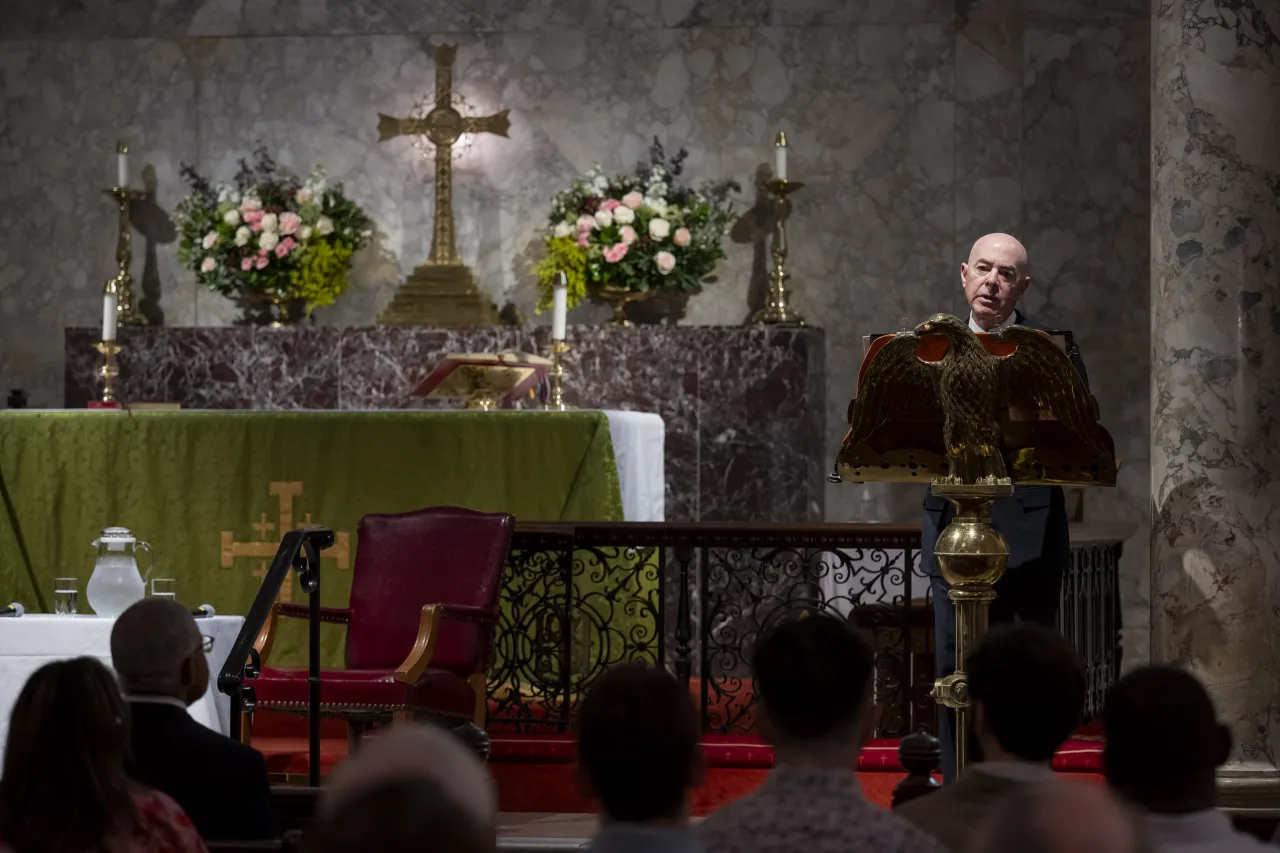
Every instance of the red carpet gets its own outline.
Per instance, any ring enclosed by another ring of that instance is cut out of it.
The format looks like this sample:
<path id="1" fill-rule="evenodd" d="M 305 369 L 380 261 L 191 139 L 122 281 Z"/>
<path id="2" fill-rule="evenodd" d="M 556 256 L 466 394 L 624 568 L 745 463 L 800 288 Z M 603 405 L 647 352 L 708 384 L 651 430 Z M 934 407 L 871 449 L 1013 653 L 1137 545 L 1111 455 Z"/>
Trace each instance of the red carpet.
<path id="1" fill-rule="evenodd" d="M 575 750 L 571 736 L 504 733 L 492 732 L 492 749 L 489 767 L 498 785 L 500 810 L 512 812 L 581 813 L 593 811 L 591 804 L 579 794 L 574 773 Z M 693 813 L 700 816 L 757 788 L 772 766 L 772 750 L 752 735 L 706 736 L 702 742 L 708 769 L 704 783 L 695 791 Z M 306 777 L 308 765 L 305 718 L 261 713 L 255 722 L 254 745 L 266 756 L 269 772 L 300 780 Z M 891 802 L 893 788 L 905 776 L 897 760 L 898 740 L 877 739 L 866 744 L 859 759 L 857 775 L 868 799 L 887 808 Z M 1100 782 L 1102 744 L 1095 727 L 1087 727 L 1065 743 L 1053 761 L 1054 769 L 1075 779 Z M 345 726 L 338 720 L 325 720 L 322 726 L 321 774 L 327 776 L 336 764 L 347 757 Z"/>

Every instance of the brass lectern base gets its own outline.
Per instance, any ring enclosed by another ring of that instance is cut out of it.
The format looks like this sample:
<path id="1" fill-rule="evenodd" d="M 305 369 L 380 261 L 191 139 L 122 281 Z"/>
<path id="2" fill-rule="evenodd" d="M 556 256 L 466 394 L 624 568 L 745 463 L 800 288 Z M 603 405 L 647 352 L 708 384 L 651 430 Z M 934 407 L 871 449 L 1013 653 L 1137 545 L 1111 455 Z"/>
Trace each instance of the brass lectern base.
<path id="1" fill-rule="evenodd" d="M 378 325 L 419 325 L 451 328 L 499 325 L 499 313 L 495 305 L 477 288 L 470 269 L 464 265 L 420 265 L 397 292 L 378 318 Z"/>

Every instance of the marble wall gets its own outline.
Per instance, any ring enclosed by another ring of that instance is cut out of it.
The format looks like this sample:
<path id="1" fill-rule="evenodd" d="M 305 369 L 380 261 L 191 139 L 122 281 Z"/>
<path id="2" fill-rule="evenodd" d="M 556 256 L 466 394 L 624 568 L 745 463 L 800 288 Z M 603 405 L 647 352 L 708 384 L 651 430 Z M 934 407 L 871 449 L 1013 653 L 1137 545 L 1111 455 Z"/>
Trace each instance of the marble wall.
<path id="1" fill-rule="evenodd" d="M 1222 774 L 1229 794 L 1280 793 L 1280 646 L 1275 639 L 1280 604 L 1280 284 L 1280 6 L 1265 0 L 1160 0 L 1155 20 L 1153 102 L 1152 301 L 1152 657 L 1159 661 L 1184 663 L 1206 684 L 1234 737 L 1233 759 Z"/>
<path id="2" fill-rule="evenodd" d="M 1077 331 L 1105 417 L 1124 459 L 1120 489 L 1089 497 L 1091 511 L 1145 530 L 1147 522 L 1147 165 L 1149 9 L 1146 0 L 444 0 L 315 0 L 296 4 L 219 0 L 9 0 L 0 29 L 0 309 L 0 386 L 28 388 L 33 405 L 57 405 L 62 397 L 62 327 L 96 323 L 99 288 L 112 269 L 114 216 L 99 188 L 111 182 L 115 139 L 129 139 L 157 202 L 135 216 L 146 309 L 169 325 L 225 324 L 236 314 L 228 302 L 200 291 L 175 261 L 171 211 L 183 193 L 177 170 L 186 161 L 221 179 L 260 141 L 298 171 L 320 161 L 367 208 L 379 227 L 373 247 L 359 258 L 352 292 L 317 322 L 366 325 L 429 247 L 430 169 L 408 141 L 376 142 L 377 112 L 403 114 L 432 89 L 431 44 L 459 43 L 456 86 L 476 113 L 511 108 L 511 139 L 479 136 L 455 164 L 460 250 L 499 305 L 510 299 L 528 312 L 535 296 L 528 270 L 548 197 L 595 160 L 614 170 L 631 166 L 654 135 L 690 150 L 689 167 L 696 176 L 737 178 L 749 187 L 720 282 L 690 302 L 686 323 L 740 323 L 762 297 L 768 214 L 751 185 L 771 156 L 771 136 L 782 128 L 792 140 L 791 176 L 807 185 L 795 198 L 791 260 L 796 306 L 827 331 L 827 425 L 834 455 L 866 333 L 890 331 L 939 309 L 963 310 L 957 267 L 975 236 L 994 228 L 1022 234 L 1030 249 L 1035 280 L 1026 308 L 1042 321 Z M 918 489 L 828 487 L 827 518 L 913 519 Z M 1124 570 L 1130 625 L 1143 624 L 1147 536 L 1130 539 Z M 597 322 L 603 313 L 587 306 L 570 322 Z"/>

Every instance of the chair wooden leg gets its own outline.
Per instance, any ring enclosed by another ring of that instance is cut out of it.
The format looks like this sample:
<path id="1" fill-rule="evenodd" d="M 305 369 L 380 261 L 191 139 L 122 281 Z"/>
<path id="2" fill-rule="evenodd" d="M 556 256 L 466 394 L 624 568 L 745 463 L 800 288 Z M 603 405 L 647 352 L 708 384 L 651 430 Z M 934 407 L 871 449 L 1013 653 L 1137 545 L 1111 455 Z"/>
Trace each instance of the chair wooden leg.
<path id="1" fill-rule="evenodd" d="M 253 712 L 249 711 L 248 712 L 242 711 L 240 723 L 240 742 L 247 746 L 252 746 Z"/>
<path id="2" fill-rule="evenodd" d="M 470 748 L 486 763 L 489 759 L 491 744 L 486 731 L 471 722 L 466 722 L 452 730 L 454 735 Z"/>
<path id="3" fill-rule="evenodd" d="M 355 755 L 360 746 L 363 735 L 367 729 L 367 724 L 363 721 L 356 721 L 348 720 L 347 725 L 348 753 L 349 757 Z"/>
<path id="4" fill-rule="evenodd" d="M 485 673 L 476 673 L 468 677 L 467 682 L 472 689 L 475 697 L 473 720 L 475 726 L 483 730 L 485 726 L 487 717 L 487 681 Z"/>

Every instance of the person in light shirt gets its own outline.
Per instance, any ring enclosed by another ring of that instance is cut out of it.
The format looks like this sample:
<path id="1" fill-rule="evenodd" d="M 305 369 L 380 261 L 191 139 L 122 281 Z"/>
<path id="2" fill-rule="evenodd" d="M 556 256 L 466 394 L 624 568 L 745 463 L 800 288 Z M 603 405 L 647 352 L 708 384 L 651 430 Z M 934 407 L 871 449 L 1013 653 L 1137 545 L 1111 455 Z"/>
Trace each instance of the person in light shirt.
<path id="1" fill-rule="evenodd" d="M 966 667 L 974 722 L 975 760 L 954 783 L 937 792 L 910 800 L 895 812 L 941 841 L 955 853 L 965 852 L 978 825 L 1025 787 L 1055 779 L 1050 763 L 1054 754 L 1078 724 L 1084 705 L 1087 687 L 1083 664 L 1069 642 L 1052 629 L 1028 624 L 999 626 L 988 633 L 968 659 Z"/>
<path id="2" fill-rule="evenodd" d="M 1105 771 L 1110 785 L 1121 795 L 1142 810 L 1144 823 L 1157 853 L 1274 853 L 1274 849 L 1256 838 L 1236 831 L 1227 815 L 1216 808 L 1216 770 L 1229 759 L 1232 740 L 1230 731 L 1219 722 L 1207 690 L 1189 673 L 1175 666 L 1150 666 L 1133 671 L 1121 679 L 1108 693 L 1104 711 L 1105 745 Z"/>
<path id="3" fill-rule="evenodd" d="M 996 587 L 997 596 L 990 609 L 990 624 L 1029 622 L 1049 626 L 1055 625 L 1062 578 L 1071 557 L 1064 490 L 1056 486 L 1016 486 L 1012 497 L 995 500 L 991 512 L 992 524 L 1005 537 L 1010 550 L 1006 573 Z M 1019 310 L 1018 305 L 1032 283 L 1026 249 L 1020 241 L 1006 233 L 987 234 L 976 241 L 965 263 L 960 264 L 960 279 L 969 309 L 969 325 L 974 332 L 991 332 L 1012 323 L 1044 331 L 1044 327 Z M 924 498 L 920 568 L 931 580 L 936 636 L 936 673 L 941 678 L 955 669 L 955 611 L 933 552 L 938 538 L 954 516 L 953 504 L 930 491 Z M 954 710 L 944 708 L 939 716 L 943 777 L 948 783 L 955 778 Z M 1088 376 L 1078 350 L 1074 346 L 1068 354 L 1087 388 Z"/>

